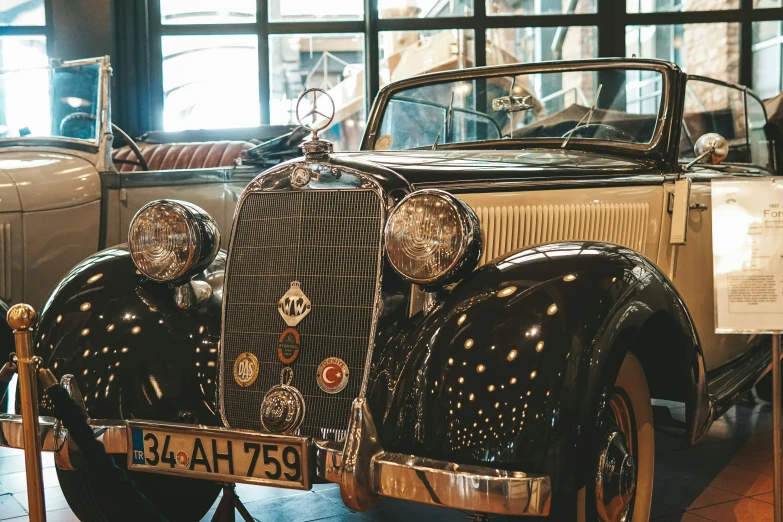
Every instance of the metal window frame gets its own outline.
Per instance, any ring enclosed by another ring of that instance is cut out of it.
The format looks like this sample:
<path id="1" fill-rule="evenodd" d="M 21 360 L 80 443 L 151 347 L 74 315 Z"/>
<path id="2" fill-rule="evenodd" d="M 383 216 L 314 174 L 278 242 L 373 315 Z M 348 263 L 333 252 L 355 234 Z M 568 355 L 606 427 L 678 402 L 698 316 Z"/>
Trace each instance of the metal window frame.
<path id="1" fill-rule="evenodd" d="M 44 36 L 46 39 L 47 55 L 51 58 L 55 57 L 56 53 L 54 33 L 53 12 L 51 5 L 52 0 L 44 0 L 45 24 L 40 26 L 0 26 L 0 37 L 9 36 Z"/>
<path id="2" fill-rule="evenodd" d="M 598 40 L 597 57 L 625 57 L 625 27 L 635 25 L 667 25 L 717 23 L 738 23 L 740 27 L 739 83 L 752 87 L 753 75 L 753 54 L 752 31 L 754 22 L 779 20 L 783 19 L 783 8 L 753 9 L 753 0 L 739 0 L 739 8 L 725 10 L 646 13 L 627 13 L 625 2 L 620 0 L 596 0 L 596 13 L 526 15 L 488 15 L 485 0 L 474 0 L 473 15 L 462 17 L 399 19 L 379 19 L 377 0 L 364 0 L 364 20 L 342 21 L 270 22 L 268 18 L 269 0 L 256 0 L 257 18 L 256 23 L 219 24 L 162 25 L 160 13 L 160 0 L 149 0 L 148 54 L 150 62 L 150 121 L 156 129 L 163 129 L 163 103 L 161 37 L 172 35 L 254 34 L 258 36 L 259 99 L 261 110 L 261 125 L 270 123 L 269 105 L 270 89 L 269 37 L 278 34 L 314 34 L 359 33 L 364 34 L 364 53 L 366 100 L 374 100 L 379 90 L 379 32 L 391 31 L 462 29 L 474 31 L 474 54 L 476 66 L 486 66 L 485 36 L 487 29 L 526 27 L 593 26 L 597 28 Z M 366 110 L 368 115 L 371 103 L 367 103 Z"/>

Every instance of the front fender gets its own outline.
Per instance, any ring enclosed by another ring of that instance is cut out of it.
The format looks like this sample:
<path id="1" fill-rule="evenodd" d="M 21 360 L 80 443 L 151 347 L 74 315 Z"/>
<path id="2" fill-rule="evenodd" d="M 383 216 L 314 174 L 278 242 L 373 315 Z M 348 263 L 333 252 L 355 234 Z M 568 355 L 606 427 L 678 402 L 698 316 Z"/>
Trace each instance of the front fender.
<path id="1" fill-rule="evenodd" d="M 209 282 L 213 289 L 212 296 L 205 305 L 195 310 L 181 310 L 174 302 L 172 289 L 167 285 L 151 281 L 138 272 L 126 247 L 118 246 L 95 254 L 77 265 L 59 284 L 44 306 L 34 340 L 35 351 L 58 378 L 65 374 L 73 374 L 82 393 L 88 413 L 93 418 L 120 419 L 136 418 L 221 425 L 216 407 L 216 382 L 225 254 L 221 252 L 209 268 L 196 278 Z M 42 415 L 52 414 L 49 402 L 44 395 L 41 400 Z"/>
<path id="2" fill-rule="evenodd" d="M 666 278 L 643 256 L 623 247 L 601 243 L 576 242 L 543 245 L 506 256 L 478 270 L 461 283 L 407 334 L 399 336 L 402 344 L 382 354 L 375 369 L 370 397 L 382 396 L 381 386 L 390 390 L 380 432 L 384 449 L 463 464 L 490 464 L 503 469 L 547 474 L 553 479 L 553 492 L 568 487 L 567 480 L 577 489 L 586 482 L 591 444 L 626 351 L 642 348 L 650 328 L 663 329 L 681 357 L 682 375 L 673 370 L 671 377 L 695 388 L 704 370 L 699 343 L 685 306 Z M 671 361 L 671 368 L 678 367 L 678 361 Z"/>

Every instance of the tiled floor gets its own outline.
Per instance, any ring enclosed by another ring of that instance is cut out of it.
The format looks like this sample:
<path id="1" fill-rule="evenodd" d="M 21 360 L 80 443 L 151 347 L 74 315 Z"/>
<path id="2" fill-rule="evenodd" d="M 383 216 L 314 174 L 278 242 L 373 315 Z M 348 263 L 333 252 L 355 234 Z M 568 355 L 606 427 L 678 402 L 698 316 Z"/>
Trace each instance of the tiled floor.
<path id="1" fill-rule="evenodd" d="M 651 519 L 661 522 L 761 522 L 772 521 L 772 414 L 769 406 L 744 403 L 736 406 L 714 424 L 705 440 L 693 447 L 664 433 L 656 435 L 656 478 Z M 467 518 L 461 513 L 394 501 L 383 501 L 372 511 L 362 514 L 352 513 L 342 505 L 337 485 L 317 485 L 310 493 L 250 486 L 237 486 L 239 495 L 252 515 L 261 522 L 301 522 L 318 521 L 341 522 L 376 521 L 387 522 L 403 520 L 407 522 L 429 521 L 466 522 Z M 23 456 L 20 451 L 0 448 L 0 521 L 27 521 L 27 503 Z M 44 454 L 44 478 L 48 522 L 68 522 L 77 520 L 68 507 L 59 488 L 51 454 Z M 682 417 L 682 408 L 673 410 L 674 417 Z M 214 510 L 203 519 L 211 520 Z"/>

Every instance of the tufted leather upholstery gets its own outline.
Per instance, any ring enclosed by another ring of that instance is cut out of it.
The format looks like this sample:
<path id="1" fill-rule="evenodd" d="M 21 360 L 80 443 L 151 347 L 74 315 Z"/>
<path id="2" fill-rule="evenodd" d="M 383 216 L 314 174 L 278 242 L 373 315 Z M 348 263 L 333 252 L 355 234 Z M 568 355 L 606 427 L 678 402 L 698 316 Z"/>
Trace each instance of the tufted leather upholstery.
<path id="1" fill-rule="evenodd" d="M 234 159 L 240 157 L 242 152 L 252 147 L 252 143 L 241 141 L 219 141 L 215 142 L 177 143 L 156 144 L 140 142 L 138 145 L 148 164 L 151 171 L 185 169 L 211 168 L 232 166 Z M 120 172 L 142 171 L 141 167 L 124 161 L 137 162 L 137 158 L 133 151 L 126 146 L 114 150 L 112 154 L 115 161 L 115 167 Z"/>

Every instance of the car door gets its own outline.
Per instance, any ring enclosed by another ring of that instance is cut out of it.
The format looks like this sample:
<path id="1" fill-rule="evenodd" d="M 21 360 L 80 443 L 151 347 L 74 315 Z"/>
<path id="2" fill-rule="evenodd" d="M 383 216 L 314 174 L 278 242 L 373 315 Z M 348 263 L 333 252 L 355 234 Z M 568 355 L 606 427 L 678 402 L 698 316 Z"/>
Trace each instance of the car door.
<path id="1" fill-rule="evenodd" d="M 735 177 L 764 176 L 772 174 L 767 169 L 770 159 L 763 129 L 766 120 L 761 102 L 751 96 L 747 96 L 747 112 L 745 91 L 729 85 L 695 77 L 688 80 L 682 133 L 680 145 L 680 166 L 683 170 L 681 177 L 690 181 L 690 190 L 688 195 L 687 228 L 684 245 L 670 244 L 661 249 L 662 255 L 669 259 L 659 260 L 659 264 L 668 265 L 671 278 L 686 304 L 695 324 L 703 348 L 707 370 L 713 370 L 733 361 L 745 353 L 751 336 L 716 334 L 714 320 L 714 294 L 712 252 L 711 181 L 718 178 Z M 701 135 L 714 131 L 725 137 L 729 143 L 729 155 L 721 165 L 709 166 L 699 163 L 685 167 L 696 158 L 692 147 Z"/>

